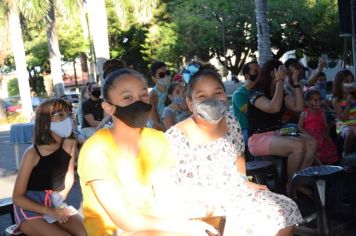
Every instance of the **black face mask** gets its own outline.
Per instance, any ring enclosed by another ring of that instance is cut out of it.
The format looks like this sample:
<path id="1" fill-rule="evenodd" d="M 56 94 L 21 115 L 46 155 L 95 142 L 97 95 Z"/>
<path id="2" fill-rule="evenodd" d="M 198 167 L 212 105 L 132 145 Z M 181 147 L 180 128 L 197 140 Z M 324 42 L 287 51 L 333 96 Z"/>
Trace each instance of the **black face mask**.
<path id="1" fill-rule="evenodd" d="M 90 93 L 96 98 L 99 98 L 101 95 L 101 90 L 99 89 L 98 90 L 94 90 Z"/>
<path id="2" fill-rule="evenodd" d="M 141 128 L 145 127 L 151 111 L 152 105 L 141 101 L 139 100 L 129 105 L 125 106 L 124 107 L 112 104 L 116 107 L 116 109 L 114 113 L 115 118 L 116 117 L 122 121 L 127 125 L 133 128 Z"/>
<path id="3" fill-rule="evenodd" d="M 258 77 L 258 76 L 256 73 L 255 75 L 249 74 L 250 78 L 250 79 L 253 83 Z"/>

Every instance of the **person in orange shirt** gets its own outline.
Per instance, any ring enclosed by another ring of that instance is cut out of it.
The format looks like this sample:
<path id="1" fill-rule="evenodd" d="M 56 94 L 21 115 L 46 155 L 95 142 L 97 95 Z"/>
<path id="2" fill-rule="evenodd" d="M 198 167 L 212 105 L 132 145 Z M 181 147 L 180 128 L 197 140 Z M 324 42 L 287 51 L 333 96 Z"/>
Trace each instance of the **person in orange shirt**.
<path id="1" fill-rule="evenodd" d="M 78 170 L 83 196 L 83 204 L 84 226 L 89 236 L 110 235 L 175 235 L 208 236 L 207 231 L 217 234 L 216 230 L 210 225 L 198 220 L 189 220 L 185 218 L 169 217 L 165 214 L 158 214 L 159 195 L 159 183 L 165 180 L 164 175 L 169 169 L 175 158 L 170 158 L 168 141 L 162 132 L 149 128 L 144 128 L 152 107 L 149 101 L 149 96 L 144 77 L 137 72 L 129 69 L 120 69 L 112 72 L 107 76 L 103 88 L 104 101 L 103 106 L 104 111 L 112 116 L 113 124 L 112 128 L 102 129 L 97 132 L 84 143 L 79 156 Z"/>

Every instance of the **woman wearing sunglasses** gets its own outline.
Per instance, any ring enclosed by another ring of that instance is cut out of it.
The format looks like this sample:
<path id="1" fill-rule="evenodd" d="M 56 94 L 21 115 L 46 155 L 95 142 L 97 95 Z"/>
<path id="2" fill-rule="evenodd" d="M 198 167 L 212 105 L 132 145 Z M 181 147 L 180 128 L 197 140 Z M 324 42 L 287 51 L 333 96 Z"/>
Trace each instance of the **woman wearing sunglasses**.
<path id="1" fill-rule="evenodd" d="M 150 93 L 150 100 L 152 107 L 150 118 L 148 122 L 148 127 L 154 128 L 165 132 L 165 127 L 162 120 L 162 116 L 163 110 L 165 106 L 165 102 L 167 97 L 167 90 L 171 82 L 170 72 L 164 62 L 156 61 L 151 66 L 151 73 L 152 79 L 155 85 Z"/>
<path id="2" fill-rule="evenodd" d="M 34 141 L 32 145 L 25 151 L 17 177 L 15 184 L 12 198 L 13 198 L 16 220 L 18 225 L 18 229 L 27 235 L 87 235 L 82 224 L 82 220 L 75 209 L 67 206 L 64 202 L 74 182 L 74 167 L 76 148 L 76 143 L 75 139 L 70 138 L 73 130 L 73 121 L 70 105 L 61 99 L 51 99 L 42 103 L 36 110 Z"/>

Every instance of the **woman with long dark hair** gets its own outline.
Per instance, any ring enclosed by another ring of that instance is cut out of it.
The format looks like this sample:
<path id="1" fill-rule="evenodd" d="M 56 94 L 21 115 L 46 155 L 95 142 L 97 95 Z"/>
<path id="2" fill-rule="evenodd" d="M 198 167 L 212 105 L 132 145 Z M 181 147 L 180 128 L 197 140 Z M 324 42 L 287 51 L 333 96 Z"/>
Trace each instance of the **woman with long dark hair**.
<path id="1" fill-rule="evenodd" d="M 303 133 L 296 133 L 294 130 L 290 131 L 282 128 L 282 117 L 286 110 L 294 112 L 299 112 L 303 111 L 304 105 L 302 88 L 299 82 L 299 76 L 296 70 L 292 76 L 294 93 L 294 97 L 284 92 L 284 83 L 286 76 L 286 70 L 280 61 L 274 59 L 268 61 L 262 66 L 260 75 L 254 89 L 250 91 L 250 102 L 248 108 L 247 114 L 249 125 L 249 136 L 248 147 L 251 154 L 257 156 L 275 155 L 288 158 L 287 163 L 287 177 L 288 175 L 287 191 L 289 191 L 290 184 L 293 175 L 296 171 L 312 165 L 316 157 L 316 140 L 312 137 Z"/>
<path id="2" fill-rule="evenodd" d="M 62 99 L 49 99 L 41 104 L 36 110 L 34 140 L 33 144 L 25 151 L 17 177 L 13 193 L 13 197 L 16 220 L 20 230 L 27 235 L 50 235 L 54 236 L 71 235 L 86 235 L 81 218 L 73 208 L 67 207 L 64 202 L 74 182 L 74 166 L 76 150 L 76 140 L 71 137 L 73 129 L 73 122 L 71 110 L 71 106 Z"/>

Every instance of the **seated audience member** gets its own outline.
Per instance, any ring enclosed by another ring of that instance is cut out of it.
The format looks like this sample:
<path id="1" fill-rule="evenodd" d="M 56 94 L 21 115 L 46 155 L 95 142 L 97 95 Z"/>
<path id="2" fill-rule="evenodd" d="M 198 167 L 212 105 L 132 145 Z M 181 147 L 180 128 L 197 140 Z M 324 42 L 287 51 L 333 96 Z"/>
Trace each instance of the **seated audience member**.
<path id="1" fill-rule="evenodd" d="M 182 75 L 181 74 L 177 74 L 173 76 L 172 81 L 172 82 L 176 82 L 179 83 L 184 84 Z"/>
<path id="2" fill-rule="evenodd" d="M 162 113 L 164 108 L 167 95 L 167 89 L 171 82 L 170 72 L 168 68 L 164 62 L 156 61 L 151 66 L 151 73 L 152 79 L 155 84 L 153 88 L 150 93 L 150 101 L 152 105 L 152 109 L 150 118 L 148 123 L 148 127 L 151 127 L 162 131 L 166 131 L 164 125 L 162 121 Z"/>
<path id="3" fill-rule="evenodd" d="M 160 202 L 157 198 L 164 189 L 160 183 L 166 180 L 165 176 L 172 161 L 169 152 L 168 142 L 163 133 L 152 128 L 145 128 L 152 106 L 150 102 L 147 86 L 144 77 L 137 72 L 129 69 L 122 69 L 114 71 L 107 76 L 103 87 L 104 107 L 106 113 L 111 115 L 113 120 L 113 127 L 99 130 L 85 142 L 80 152 L 78 170 L 83 196 L 83 204 L 84 226 L 89 236 L 108 235 L 124 236 L 128 235 L 157 236 L 208 236 L 207 231 L 217 235 L 216 229 L 202 221 L 168 217 L 163 217 L 158 209 Z M 172 209 L 175 204 L 169 205 Z"/>
<path id="4" fill-rule="evenodd" d="M 356 150 L 356 91 L 352 89 L 352 86 L 347 86 L 354 82 L 354 78 L 352 74 L 349 70 L 342 70 L 337 73 L 334 80 L 333 87 L 333 98 L 332 103 L 335 111 L 337 115 L 337 119 L 336 124 L 337 132 L 344 140 L 343 151 L 344 151 L 343 155 L 346 156 L 350 154 Z"/>
<path id="5" fill-rule="evenodd" d="M 321 107 L 321 95 L 319 90 L 313 89 L 306 92 L 305 97 L 305 106 L 304 111 L 301 115 L 299 119 L 299 130 L 312 136 L 316 139 L 317 143 L 317 157 L 319 161 L 324 164 L 331 164 L 335 163 L 339 160 L 336 147 L 329 135 L 329 130 L 326 118 L 324 111 Z"/>
<path id="6" fill-rule="evenodd" d="M 295 92 L 293 86 L 295 82 L 294 81 L 294 80 L 298 82 L 303 90 L 308 88 L 308 84 L 306 79 L 305 78 L 304 73 L 305 75 L 304 67 L 298 60 L 294 58 L 289 58 L 284 64 L 285 68 L 287 69 L 286 72 L 287 77 L 285 81 L 284 80 L 284 85 L 285 93 L 291 96 L 291 97 L 295 97 Z M 283 127 L 290 128 L 290 127 L 294 128 L 298 128 L 298 123 L 300 112 L 296 112 L 288 109 L 287 108 L 282 117 L 282 121 Z M 294 79 L 292 78 L 295 77 Z"/>
<path id="7" fill-rule="evenodd" d="M 250 182 L 246 176 L 246 169 L 244 155 L 244 144 L 239 124 L 228 110 L 228 104 L 224 86 L 216 69 L 209 65 L 201 65 L 197 73 L 193 73 L 187 87 L 187 104 L 193 115 L 189 118 L 171 127 L 166 133 L 171 146 L 171 151 L 176 157 L 176 166 L 170 171 L 177 186 L 181 188 L 185 195 L 185 201 L 193 206 L 205 205 L 205 210 L 202 214 L 211 216 L 226 215 L 227 219 L 223 236 L 249 235 L 254 236 L 270 236 L 274 235 L 283 236 L 291 235 L 295 224 L 299 223 L 302 219 L 297 206 L 292 200 L 284 196 L 268 191 L 267 187 Z"/>
<path id="8" fill-rule="evenodd" d="M 312 165 L 316 156 L 316 142 L 314 138 L 303 133 L 299 134 L 293 132 L 285 132 L 285 129 L 282 129 L 282 117 L 287 109 L 293 112 L 299 112 L 303 111 L 304 107 L 303 95 L 298 76 L 294 74 L 299 72 L 295 69 L 292 75 L 294 92 L 295 96 L 284 93 L 284 81 L 286 74 L 286 70 L 278 60 L 270 60 L 263 65 L 257 82 L 254 89 L 250 90 L 250 102 L 247 110 L 249 137 L 248 147 L 251 154 L 255 156 L 275 155 L 287 158 L 287 174 L 288 178 L 287 191 L 289 191 L 290 184 L 294 173 L 296 171 Z"/>
<path id="9" fill-rule="evenodd" d="M 245 83 L 236 90 L 233 94 L 232 99 L 232 103 L 233 113 L 235 117 L 239 122 L 242 132 L 245 144 L 247 144 L 248 140 L 248 128 L 247 111 L 247 107 L 249 99 L 249 91 L 255 86 L 258 76 L 260 69 L 260 67 L 256 61 L 252 61 L 245 64 L 242 69 L 242 73 L 245 78 Z"/>
<path id="10" fill-rule="evenodd" d="M 184 95 L 185 90 L 184 86 L 180 83 L 174 82 L 169 86 L 167 94 L 166 103 L 165 101 L 166 106 L 163 111 L 162 114 L 162 119 L 166 129 L 170 128 L 173 125 L 189 117 L 191 114 L 188 109 L 186 102 L 186 99 Z"/>
<path id="11" fill-rule="evenodd" d="M 74 182 L 74 166 L 76 155 L 76 140 L 71 137 L 73 130 L 73 122 L 71 108 L 66 102 L 61 99 L 49 99 L 42 103 L 36 110 L 34 139 L 33 144 L 25 151 L 16 180 L 12 197 L 14 204 L 15 217 L 18 229 L 27 235 L 87 235 L 82 224 L 82 220 L 75 209 L 67 206 L 64 202 Z"/>
<path id="12" fill-rule="evenodd" d="M 83 126 L 83 115 L 82 106 L 83 102 L 89 99 L 88 88 L 87 86 L 82 86 L 80 90 L 79 102 L 78 105 L 77 113 L 78 121 L 81 129 Z"/>
<path id="13" fill-rule="evenodd" d="M 289 58 L 289 59 L 285 61 L 284 66 L 287 69 L 286 72 L 288 79 L 284 81 L 285 85 L 284 84 L 286 93 L 288 93 L 292 96 L 295 96 L 295 91 L 293 87 L 294 83 L 298 83 L 302 89 L 306 86 L 307 82 L 304 77 L 304 67 L 297 59 L 293 58 Z M 297 78 L 292 78 L 293 76 Z"/>
<path id="14" fill-rule="evenodd" d="M 101 89 L 97 83 L 93 83 L 89 84 L 88 89 L 89 98 L 85 101 L 82 104 L 83 119 L 82 126 L 82 130 L 81 130 L 83 135 L 88 138 L 89 137 L 95 132 L 96 128 L 100 123 L 104 116 L 104 112 L 101 104 L 103 100 L 100 98 L 101 94 Z"/>
<path id="15" fill-rule="evenodd" d="M 103 69 L 104 75 L 103 73 L 104 79 L 105 79 L 112 71 L 124 68 L 128 68 L 128 67 L 125 61 L 119 58 L 113 58 L 115 59 L 110 59 L 106 61 L 103 65 Z"/>

